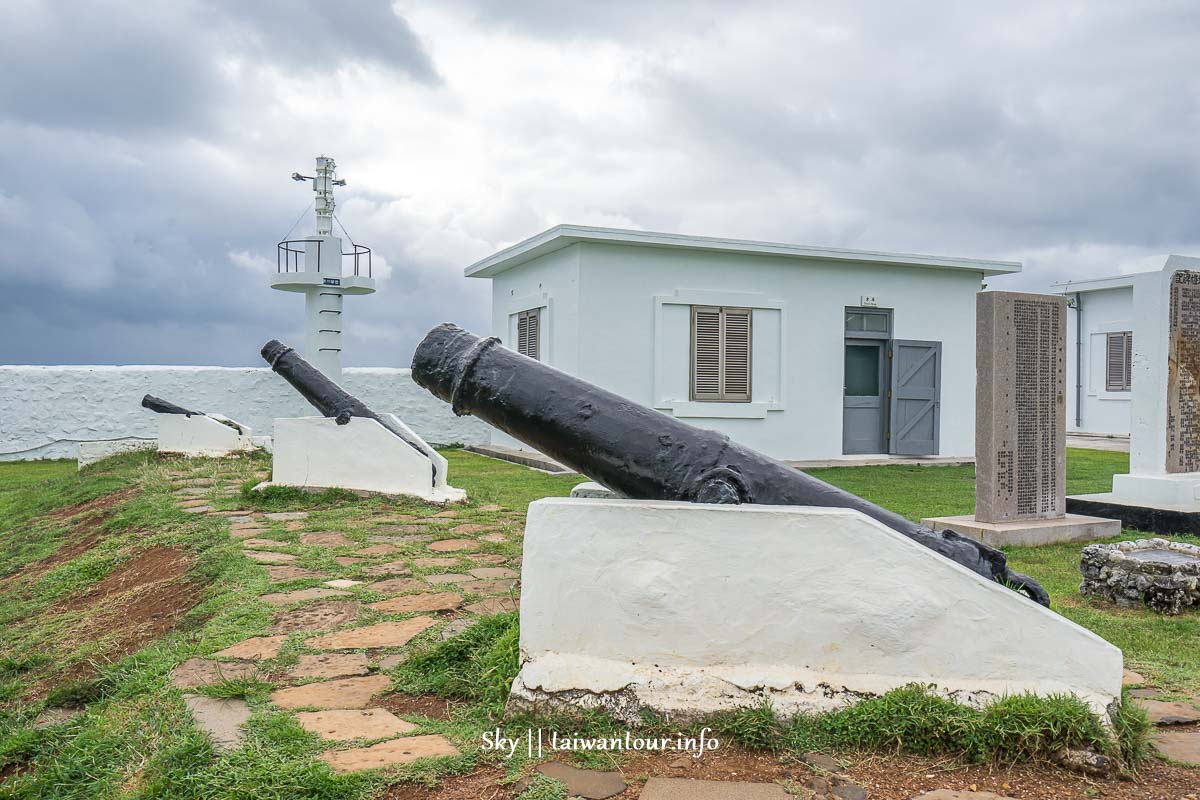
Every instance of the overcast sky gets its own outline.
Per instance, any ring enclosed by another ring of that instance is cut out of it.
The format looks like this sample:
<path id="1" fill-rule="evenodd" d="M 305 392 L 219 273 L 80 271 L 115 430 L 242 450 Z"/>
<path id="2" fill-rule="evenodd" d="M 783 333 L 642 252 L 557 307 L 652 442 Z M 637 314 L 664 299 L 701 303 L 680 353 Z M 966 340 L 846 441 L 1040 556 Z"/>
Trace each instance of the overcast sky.
<path id="1" fill-rule="evenodd" d="M 1053 280 L 1131 270 L 1153 253 L 1200 254 L 1200 2 L 1176 2 L 771 2 L 495 0 L 394 3 L 365 0 L 140 0 L 6 0 L 0 81 L 0 363 L 258 364 L 257 348 L 270 337 L 301 343 L 303 299 L 268 289 L 275 247 L 313 196 L 309 186 L 288 180 L 293 170 L 311 174 L 316 153 L 333 155 L 349 185 L 339 193 L 338 216 L 355 239 L 374 248 L 378 294 L 347 299 L 346 365 L 406 366 L 423 331 L 447 319 L 481 331 L 489 328 L 488 281 L 464 279 L 461 268 L 495 250 L 561 222 L 859 248 L 1020 260 L 1026 272 L 992 285 L 1044 292 Z M 311 213 L 295 232 L 311 232 Z"/>

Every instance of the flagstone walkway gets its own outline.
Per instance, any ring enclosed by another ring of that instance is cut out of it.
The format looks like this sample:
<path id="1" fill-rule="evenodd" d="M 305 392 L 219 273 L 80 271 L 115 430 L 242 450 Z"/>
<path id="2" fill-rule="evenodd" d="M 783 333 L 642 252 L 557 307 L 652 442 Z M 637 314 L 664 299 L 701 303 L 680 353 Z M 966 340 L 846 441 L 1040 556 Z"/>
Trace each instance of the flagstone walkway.
<path id="1" fill-rule="evenodd" d="M 457 747 L 443 735 L 423 733 L 419 718 L 404 720 L 376 703 L 393 685 L 386 672 L 402 661 L 411 640 L 434 628 L 453 636 L 479 616 L 518 608 L 520 562 L 500 552 L 500 545 L 522 536 L 523 516 L 495 504 L 469 509 L 472 516 L 480 511 L 494 522 L 463 521 L 465 510 L 429 508 L 415 513 L 381 514 L 355 521 L 354 529 L 332 529 L 320 512 L 260 512 L 215 509 L 214 498 L 236 499 L 239 490 L 232 476 L 227 480 L 175 475 L 176 500 L 185 512 L 228 518 L 230 536 L 238 541 L 246 558 L 261 564 L 272 586 L 258 598 L 272 609 L 272 623 L 258 635 L 232 643 L 206 658 L 191 658 L 172 671 L 172 682 L 183 691 L 196 722 L 221 750 L 240 746 L 241 728 L 251 712 L 242 699 L 217 700 L 190 692 L 226 680 L 263 680 L 276 684 L 270 702 L 279 709 L 293 712 L 299 725 L 330 743 L 321 758 L 338 772 L 367 770 L 460 753 Z"/>

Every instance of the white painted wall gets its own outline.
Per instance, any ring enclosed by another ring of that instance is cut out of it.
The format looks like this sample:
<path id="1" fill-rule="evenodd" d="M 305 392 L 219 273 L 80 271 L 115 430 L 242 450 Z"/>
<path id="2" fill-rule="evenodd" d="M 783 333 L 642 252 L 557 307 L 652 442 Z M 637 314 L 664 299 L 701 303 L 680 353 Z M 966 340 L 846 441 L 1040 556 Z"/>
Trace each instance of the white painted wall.
<path id="1" fill-rule="evenodd" d="M 1067 417 L 1069 430 L 1083 432 L 1127 435 L 1130 431 L 1131 392 L 1110 392 L 1106 390 L 1106 333 L 1133 330 L 1133 286 L 1079 292 L 1080 308 L 1069 310 L 1067 323 L 1068 383 Z M 1081 423 L 1076 425 L 1076 314 L 1081 314 L 1079 321 L 1082 332 L 1083 352 Z"/>
<path id="2" fill-rule="evenodd" d="M 979 272 L 810 260 L 757 255 L 588 242 L 577 243 L 493 277 L 493 333 L 511 347 L 515 332 L 510 317 L 541 295 L 551 314 L 543 323 L 543 361 L 638 402 L 657 408 L 700 427 L 719 430 L 745 444 L 782 459 L 813 459 L 841 457 L 845 307 L 859 306 L 863 295 L 875 296 L 880 308 L 892 308 L 895 338 L 942 341 L 943 353 L 940 456 L 971 457 L 974 452 L 975 366 L 975 298 L 982 276 Z M 752 403 L 692 403 L 688 401 L 690 315 L 686 305 L 692 302 L 753 307 L 753 346 Z M 499 435 L 495 442 L 515 446 L 515 441 Z"/>
<path id="3" fill-rule="evenodd" d="M 43 458 L 75 458 L 77 442 L 132 437 L 157 437 L 157 415 L 139 406 L 146 392 L 195 410 L 220 413 L 244 423 L 261 433 L 270 433 L 275 418 L 308 416 L 316 412 L 282 379 L 267 368 L 236 368 L 165 366 L 0 366 L 0 460 Z M 435 443 L 483 443 L 489 441 L 491 428 L 473 417 L 455 417 L 449 407 L 413 382 L 407 369 L 377 368 L 350 368 L 343 371 L 340 384 L 378 413 L 393 412 L 426 440 Z"/>
<path id="4" fill-rule="evenodd" d="M 860 513 L 841 509 L 770 506 L 724 506 L 610 499 L 546 498 L 530 505 L 524 545 L 521 608 L 521 671 L 512 692 L 518 701 L 616 706 L 619 713 L 636 714 L 639 708 L 696 714 L 758 704 L 766 697 L 780 713 L 827 710 L 913 682 L 928 684 L 959 702 L 981 705 L 1010 692 L 1075 693 L 1101 715 L 1121 692 L 1122 656 L 1120 649 L 1052 611 L 937 554 Z"/>
<path id="5" fill-rule="evenodd" d="M 465 491 L 447 485 L 447 462 L 441 455 L 423 446 L 421 452 L 373 419 L 353 418 L 345 425 L 338 425 L 335 419 L 320 417 L 275 419 L 274 426 L 271 485 L 310 488 L 338 488 L 395 495 L 409 495 L 435 502 L 457 502 L 466 498 Z M 403 430 L 405 426 L 392 415 L 384 413 L 380 417 Z"/>

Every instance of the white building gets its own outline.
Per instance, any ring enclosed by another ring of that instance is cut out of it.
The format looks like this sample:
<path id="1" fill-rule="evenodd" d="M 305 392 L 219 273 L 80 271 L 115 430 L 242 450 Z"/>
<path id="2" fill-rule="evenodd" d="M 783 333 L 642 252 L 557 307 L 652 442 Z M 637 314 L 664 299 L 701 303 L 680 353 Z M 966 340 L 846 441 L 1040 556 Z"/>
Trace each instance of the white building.
<path id="1" fill-rule="evenodd" d="M 1068 362 L 1068 399 L 1067 414 L 1069 430 L 1089 433 L 1129 435 L 1131 427 L 1131 387 L 1137 338 L 1134 323 L 1134 289 L 1137 275 L 1181 269 L 1200 269 L 1200 258 L 1176 255 L 1158 257 L 1148 263 L 1154 269 L 1108 277 L 1055 283 L 1054 291 L 1067 297 L 1070 305 L 1067 338 Z"/>
<path id="2" fill-rule="evenodd" d="M 782 459 L 824 459 L 863 454 L 930 455 L 970 459 L 974 451 L 975 367 L 975 296 L 986 276 L 1020 271 L 1020 263 L 873 252 L 561 225 L 494 254 L 466 268 L 466 276 L 493 280 L 493 331 L 507 346 L 624 396 L 701 427 L 716 429 L 747 445 Z M 511 439 L 498 435 L 494 443 L 517 446 Z"/>

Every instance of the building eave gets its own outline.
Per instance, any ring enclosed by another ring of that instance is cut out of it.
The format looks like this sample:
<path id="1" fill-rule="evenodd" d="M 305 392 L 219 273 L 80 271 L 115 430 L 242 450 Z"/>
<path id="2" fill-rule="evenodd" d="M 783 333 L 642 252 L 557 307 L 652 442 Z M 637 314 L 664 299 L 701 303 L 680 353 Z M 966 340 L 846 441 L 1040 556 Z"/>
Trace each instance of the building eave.
<path id="1" fill-rule="evenodd" d="M 1020 262 L 922 255 L 808 246 L 792 244 L 570 225 L 559 225 L 495 253 L 465 268 L 464 273 L 467 277 L 492 277 L 527 262 L 577 243 L 590 242 L 632 246 L 674 248 L 812 260 L 866 263 L 887 266 L 905 266 L 969 271 L 989 275 L 1016 273 L 1023 269 Z"/>

